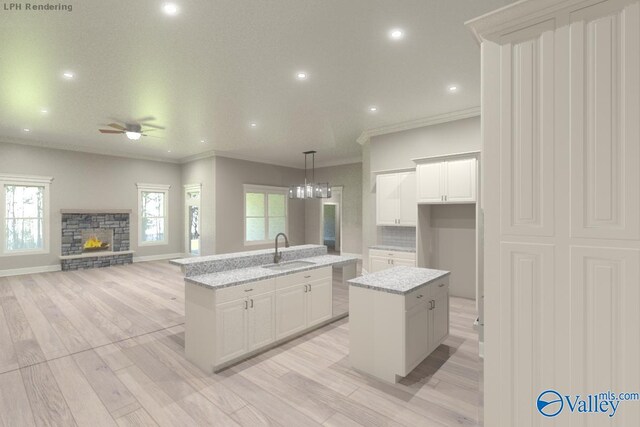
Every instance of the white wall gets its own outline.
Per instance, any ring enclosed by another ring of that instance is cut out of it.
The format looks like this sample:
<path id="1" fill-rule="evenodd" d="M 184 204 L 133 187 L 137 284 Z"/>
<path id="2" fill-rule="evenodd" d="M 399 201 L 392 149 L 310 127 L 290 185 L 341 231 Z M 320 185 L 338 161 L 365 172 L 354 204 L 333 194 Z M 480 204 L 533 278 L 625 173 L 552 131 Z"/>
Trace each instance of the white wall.
<path id="1" fill-rule="evenodd" d="M 42 266 L 59 265 L 59 260 L 61 245 L 61 209 L 128 209 L 132 210 L 131 223 L 131 249 L 135 251 L 135 257 L 179 253 L 183 253 L 183 222 L 181 176 L 180 165 L 168 163 L 124 158 L 3 143 L 0 143 L 0 173 L 49 176 L 54 177 L 50 193 L 50 253 L 43 255 L 27 255 L 0 257 L 0 270 Z M 138 204 L 136 183 L 171 184 L 169 192 L 169 241 L 167 245 L 138 247 Z"/>

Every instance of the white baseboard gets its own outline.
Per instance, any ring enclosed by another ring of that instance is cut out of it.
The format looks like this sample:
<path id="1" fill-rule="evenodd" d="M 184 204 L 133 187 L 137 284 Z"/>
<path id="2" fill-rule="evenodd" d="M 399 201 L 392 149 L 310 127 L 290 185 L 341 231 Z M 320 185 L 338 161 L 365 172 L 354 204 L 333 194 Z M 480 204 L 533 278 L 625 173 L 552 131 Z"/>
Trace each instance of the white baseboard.
<path id="1" fill-rule="evenodd" d="M 58 264 L 56 265 L 41 266 L 22 268 L 14 269 L 10 269 L 0 270 L 0 277 L 14 276 L 21 275 L 60 271 L 62 265 Z"/>
<path id="2" fill-rule="evenodd" d="M 175 253 L 171 254 L 165 254 L 145 256 L 133 256 L 133 263 L 141 262 L 156 261 L 163 260 L 167 260 L 179 258 L 184 258 L 186 255 L 182 253 Z"/>

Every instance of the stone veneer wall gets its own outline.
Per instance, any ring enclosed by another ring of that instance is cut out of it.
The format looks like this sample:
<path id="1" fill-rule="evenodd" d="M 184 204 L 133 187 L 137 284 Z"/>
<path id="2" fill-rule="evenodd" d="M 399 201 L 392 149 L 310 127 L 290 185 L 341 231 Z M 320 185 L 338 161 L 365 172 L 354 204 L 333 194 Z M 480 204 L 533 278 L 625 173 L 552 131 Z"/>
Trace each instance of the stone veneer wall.
<path id="1" fill-rule="evenodd" d="M 62 213 L 62 246 L 61 255 L 78 255 L 83 253 L 82 240 L 82 230 L 93 229 L 113 229 L 113 241 L 110 249 L 115 252 L 129 250 L 130 246 L 130 214 L 126 213 L 108 213 L 100 214 L 78 213 Z"/>
<path id="2" fill-rule="evenodd" d="M 83 248 L 82 230 L 97 229 L 113 229 L 113 239 L 110 250 L 114 252 L 128 251 L 130 247 L 130 213 L 71 213 L 63 212 L 62 217 L 62 239 L 61 256 L 82 255 Z M 61 260 L 61 269 L 64 271 L 129 264 L 133 262 L 133 253 L 115 254 L 96 256 L 86 256 Z"/>

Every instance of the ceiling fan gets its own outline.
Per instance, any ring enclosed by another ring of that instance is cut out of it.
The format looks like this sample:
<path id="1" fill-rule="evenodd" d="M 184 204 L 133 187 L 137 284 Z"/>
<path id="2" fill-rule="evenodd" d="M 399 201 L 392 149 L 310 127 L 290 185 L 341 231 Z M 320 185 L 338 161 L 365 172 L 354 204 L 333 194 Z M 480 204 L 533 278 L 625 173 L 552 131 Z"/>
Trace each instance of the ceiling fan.
<path id="1" fill-rule="evenodd" d="M 99 129 L 99 132 L 107 134 L 125 134 L 128 139 L 133 140 L 138 140 L 143 136 L 149 136 L 145 133 L 147 132 L 166 129 L 164 127 L 153 124 L 147 122 L 155 120 L 154 116 L 148 116 L 137 120 L 129 121 L 115 120 L 115 122 L 107 124 L 107 126 L 114 129 Z"/>

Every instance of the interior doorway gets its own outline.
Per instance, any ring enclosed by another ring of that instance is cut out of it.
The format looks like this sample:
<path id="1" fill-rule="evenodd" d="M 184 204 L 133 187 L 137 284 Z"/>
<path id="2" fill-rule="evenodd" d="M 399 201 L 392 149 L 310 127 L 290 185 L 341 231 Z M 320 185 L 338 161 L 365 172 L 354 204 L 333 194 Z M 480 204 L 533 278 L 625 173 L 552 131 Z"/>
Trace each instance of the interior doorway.
<path id="1" fill-rule="evenodd" d="M 332 187 L 332 197 L 327 199 L 322 199 L 320 217 L 320 243 L 328 247 L 328 253 L 333 254 L 342 254 L 342 187 Z"/>
<path id="2" fill-rule="evenodd" d="M 185 185 L 185 250 L 188 256 L 197 256 L 201 255 L 200 243 L 201 229 L 201 185 Z"/>

